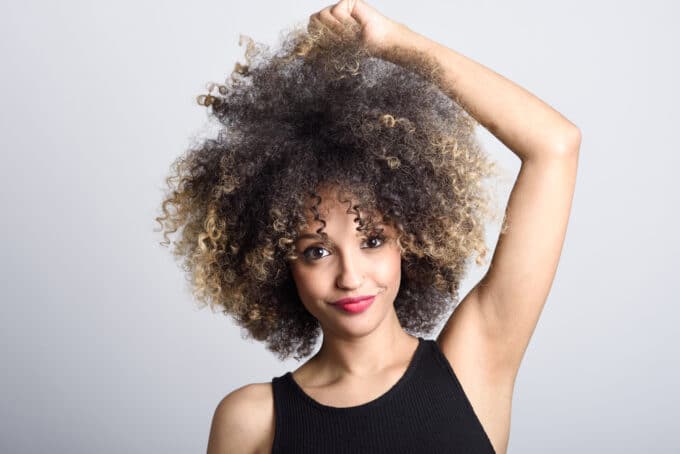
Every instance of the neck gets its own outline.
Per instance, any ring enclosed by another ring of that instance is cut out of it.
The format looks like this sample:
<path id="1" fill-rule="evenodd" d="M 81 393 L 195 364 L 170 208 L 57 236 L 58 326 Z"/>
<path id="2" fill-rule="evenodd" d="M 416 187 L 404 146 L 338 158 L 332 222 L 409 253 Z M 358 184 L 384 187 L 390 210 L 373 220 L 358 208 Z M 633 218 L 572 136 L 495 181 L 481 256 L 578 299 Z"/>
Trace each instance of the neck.
<path id="1" fill-rule="evenodd" d="M 417 343 L 417 338 L 405 332 L 399 323 L 395 313 L 393 323 L 387 323 L 368 334 L 359 337 L 353 336 L 343 336 L 324 331 L 323 343 L 319 351 L 310 361 L 314 363 L 314 369 L 327 376 L 338 377 L 354 376 L 359 377 L 367 377 L 379 373 L 385 369 L 409 360 Z"/>

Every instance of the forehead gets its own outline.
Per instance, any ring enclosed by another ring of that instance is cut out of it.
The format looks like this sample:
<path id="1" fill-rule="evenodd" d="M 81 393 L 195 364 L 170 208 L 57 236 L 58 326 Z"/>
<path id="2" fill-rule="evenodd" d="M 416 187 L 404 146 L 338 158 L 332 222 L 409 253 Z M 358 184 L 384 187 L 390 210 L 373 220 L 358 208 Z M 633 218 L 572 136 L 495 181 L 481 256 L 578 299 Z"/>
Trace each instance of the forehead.
<path id="1" fill-rule="evenodd" d="M 313 196 L 309 196 L 306 201 L 305 208 L 305 215 L 308 220 L 313 219 L 314 215 L 312 209 L 318 210 L 319 215 L 323 217 L 330 216 L 336 216 L 347 211 L 347 209 L 356 204 L 357 200 L 355 196 L 346 192 L 342 192 L 338 189 L 334 187 L 324 187 L 316 191 L 321 200 Z"/>
<path id="2" fill-rule="evenodd" d="M 341 193 L 335 188 L 331 187 L 327 187 L 315 192 L 321 197 L 321 202 L 315 197 L 310 197 L 305 207 L 305 217 L 308 224 L 303 230 L 305 232 L 314 232 L 324 224 L 319 221 L 314 219 L 315 215 L 312 206 L 318 212 L 318 216 L 326 222 L 323 231 L 332 236 L 332 231 L 337 230 L 355 229 L 359 225 L 358 221 L 353 221 L 357 216 L 357 211 L 351 208 L 357 203 L 357 198 L 346 191 Z M 388 227 L 380 221 L 382 217 L 380 213 L 374 213 L 373 219 L 374 225 L 379 225 L 382 227 Z M 358 210 L 360 216 L 365 219 L 370 214 L 362 209 Z"/>

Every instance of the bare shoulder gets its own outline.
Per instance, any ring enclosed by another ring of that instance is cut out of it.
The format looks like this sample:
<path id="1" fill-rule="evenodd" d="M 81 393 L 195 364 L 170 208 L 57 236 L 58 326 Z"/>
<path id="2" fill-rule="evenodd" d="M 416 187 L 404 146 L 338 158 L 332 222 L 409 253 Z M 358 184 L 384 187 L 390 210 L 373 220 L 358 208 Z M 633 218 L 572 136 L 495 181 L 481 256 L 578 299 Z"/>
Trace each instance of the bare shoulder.
<path id="1" fill-rule="evenodd" d="M 220 401 L 215 410 L 211 426 L 207 450 L 207 454 L 239 453 L 250 454 L 270 453 L 273 441 L 275 425 L 273 394 L 271 383 L 253 383 L 241 387 L 228 394 Z"/>

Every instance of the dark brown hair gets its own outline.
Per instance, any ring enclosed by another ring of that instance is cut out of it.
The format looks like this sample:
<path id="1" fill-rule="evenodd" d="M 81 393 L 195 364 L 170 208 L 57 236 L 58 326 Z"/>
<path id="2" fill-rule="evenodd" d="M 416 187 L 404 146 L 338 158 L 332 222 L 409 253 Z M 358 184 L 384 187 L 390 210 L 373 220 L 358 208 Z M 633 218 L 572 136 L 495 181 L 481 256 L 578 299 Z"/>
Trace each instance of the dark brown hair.
<path id="1" fill-rule="evenodd" d="M 360 43 L 357 32 L 332 35 L 321 29 L 312 33 L 297 26 L 283 38 L 277 53 L 247 37 L 246 64 L 237 63 L 226 84 L 213 84 L 198 99 L 223 126 L 215 138 L 207 138 L 177 158 L 166 181 L 169 189 L 162 203 L 162 215 L 156 218 L 163 232 L 165 246 L 170 245 L 169 234 L 177 233 L 173 254 L 182 260 L 200 307 L 217 308 L 234 319 L 250 338 L 265 342 L 267 348 L 283 360 L 293 354 L 298 360 L 311 354 L 320 333 L 320 323 L 302 306 L 287 261 L 298 259 L 293 249 L 296 236 L 307 225 L 305 211 L 311 196 L 314 219 L 321 219 L 315 209 L 321 201 L 318 192 L 323 185 L 335 186 L 345 193 L 349 212 L 356 213 L 360 229 L 370 229 L 376 216 L 396 229 L 402 253 L 402 281 L 394 306 L 402 327 L 413 334 L 428 334 L 457 303 L 459 285 L 466 272 L 467 262 L 474 254 L 479 265 L 488 252 L 484 241 L 485 219 L 497 216 L 490 208 L 492 198 L 481 182 L 494 174 L 495 164 L 488 160 L 475 137 L 476 122 L 463 108 L 438 88 L 436 64 L 421 55 L 410 56 L 408 68 L 371 55 Z"/>

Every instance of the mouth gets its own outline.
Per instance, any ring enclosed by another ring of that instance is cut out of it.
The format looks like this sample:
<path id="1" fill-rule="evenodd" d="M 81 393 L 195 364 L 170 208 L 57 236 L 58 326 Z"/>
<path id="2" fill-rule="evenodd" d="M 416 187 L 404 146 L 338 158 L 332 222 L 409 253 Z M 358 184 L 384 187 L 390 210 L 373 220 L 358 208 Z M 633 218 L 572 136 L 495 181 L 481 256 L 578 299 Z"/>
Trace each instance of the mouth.
<path id="1" fill-rule="evenodd" d="M 337 300 L 341 303 L 336 302 L 331 305 L 347 313 L 357 314 L 363 312 L 369 308 L 375 300 L 375 296 L 366 296 L 368 297 L 348 298 Z"/>
<path id="2" fill-rule="evenodd" d="M 337 305 L 355 304 L 369 299 L 373 299 L 376 295 L 363 295 L 365 296 L 353 297 L 343 298 L 332 303 L 332 304 Z"/>

